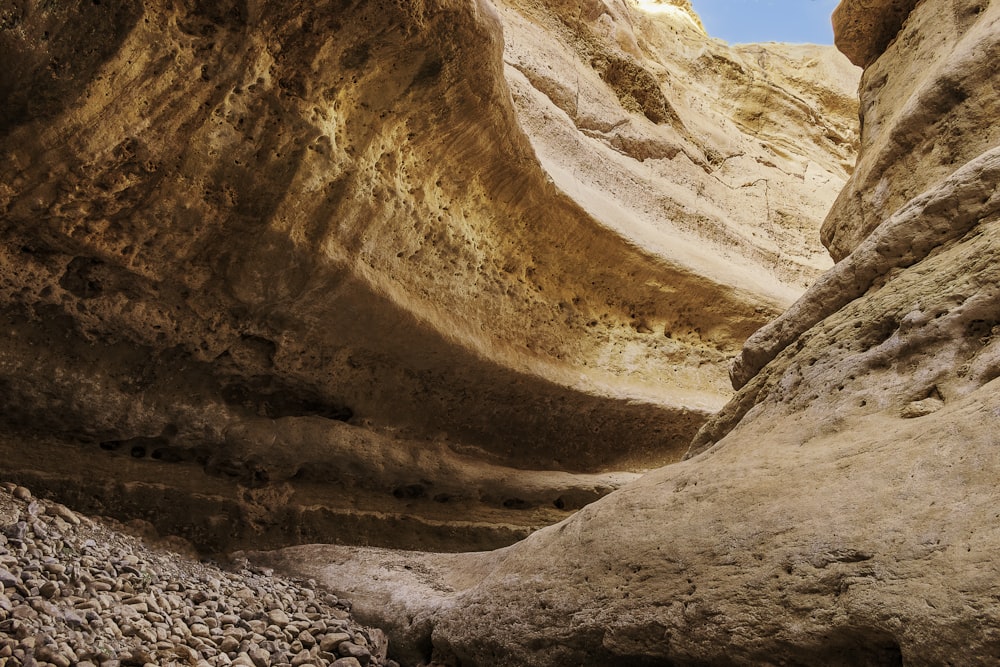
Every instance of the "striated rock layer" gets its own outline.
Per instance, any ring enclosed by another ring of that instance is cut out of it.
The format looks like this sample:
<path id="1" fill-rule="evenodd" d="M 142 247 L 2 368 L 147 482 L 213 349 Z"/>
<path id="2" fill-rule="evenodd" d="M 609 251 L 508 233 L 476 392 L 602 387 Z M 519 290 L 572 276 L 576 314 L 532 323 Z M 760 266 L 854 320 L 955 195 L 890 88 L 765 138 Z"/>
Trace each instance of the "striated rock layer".
<path id="1" fill-rule="evenodd" d="M 681 458 L 693 434 L 729 397 L 724 367 L 748 335 L 787 306 L 826 264 L 812 237 L 854 159 L 854 71 L 830 49 L 779 46 L 730 48 L 707 37 L 687 4 L 602 2 L 326 1 L 308 3 L 164 1 L 51 4 L 20 0 L 0 10 L 0 319 L 0 434 L 6 475 L 83 509 L 147 520 L 206 549 L 320 540 L 442 549 L 491 547 L 512 542 L 619 487 L 642 471 Z"/>
<path id="2" fill-rule="evenodd" d="M 995 274 L 1000 245 L 1000 150 L 989 115 L 998 97 L 993 74 L 1000 34 L 1000 3 L 926 0 L 913 7 L 890 38 L 881 37 L 862 79 L 863 140 L 858 169 L 826 222 L 842 258 L 791 309 L 751 337 L 732 373 L 740 392 L 698 435 L 686 460 L 661 468 L 506 549 L 481 554 L 400 556 L 394 552 L 306 546 L 259 557 L 334 583 L 344 573 L 359 577 L 347 588 L 370 595 L 364 614 L 393 624 L 405 660 L 452 665 L 758 665 L 993 665 L 1000 654 L 1000 562 L 995 558 L 1000 535 L 996 472 L 1000 467 L 997 433 L 1000 422 L 1000 291 Z M 875 4 L 845 0 L 838 16 Z M 876 13 L 870 22 L 884 26 L 889 19 Z"/>

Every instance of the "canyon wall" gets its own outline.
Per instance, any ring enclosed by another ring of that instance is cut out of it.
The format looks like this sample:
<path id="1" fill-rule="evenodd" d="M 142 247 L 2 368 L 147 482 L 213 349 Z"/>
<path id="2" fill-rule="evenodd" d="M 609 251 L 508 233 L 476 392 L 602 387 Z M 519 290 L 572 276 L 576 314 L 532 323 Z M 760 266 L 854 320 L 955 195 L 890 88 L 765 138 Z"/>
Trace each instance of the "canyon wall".
<path id="1" fill-rule="evenodd" d="M 1000 242 L 1000 149 L 994 121 L 998 96 L 994 71 L 1000 44 L 1000 2 L 929 0 L 913 3 L 844 0 L 837 12 L 838 44 L 866 67 L 860 85 L 863 129 L 859 165 L 825 222 L 824 237 L 839 260 L 787 311 L 752 336 L 732 368 L 737 394 L 697 435 L 686 460 L 659 469 L 512 546 L 488 553 L 441 555 L 305 546 L 256 557 L 353 593 L 361 603 L 355 610 L 391 625 L 402 657 L 444 665 L 946 665 L 993 665 L 1000 654 L 1000 572 L 997 492 L 1000 354 L 1000 297 L 996 271 Z M 868 35 L 858 25 L 880 27 Z"/>
<path id="2" fill-rule="evenodd" d="M 317 541 L 438 549 L 490 548 L 513 542 L 683 454 L 694 434 L 729 398 L 726 365 L 753 331 L 786 308 L 829 263 L 816 230 L 854 163 L 857 71 L 832 49 L 780 45 L 731 48 L 706 36 L 687 3 L 563 2 L 287 2 L 113 1 L 65 5 L 19 0 L 0 9 L 0 258 L 0 430 L 5 476 L 83 510 L 151 523 L 159 532 L 183 535 L 205 551 Z"/>

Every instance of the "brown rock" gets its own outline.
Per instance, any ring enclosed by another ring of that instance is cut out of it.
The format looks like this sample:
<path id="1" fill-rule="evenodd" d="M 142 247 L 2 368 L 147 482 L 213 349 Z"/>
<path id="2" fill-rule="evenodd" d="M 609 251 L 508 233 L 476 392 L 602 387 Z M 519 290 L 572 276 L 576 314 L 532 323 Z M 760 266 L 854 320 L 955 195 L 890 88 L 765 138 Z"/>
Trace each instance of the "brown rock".
<path id="1" fill-rule="evenodd" d="M 1000 103 L 992 88 L 992 68 L 980 65 L 997 49 L 991 23 L 992 9 L 979 4 L 955 1 L 943 4 L 921 2 L 908 16 L 904 30 L 881 58 L 865 71 L 860 88 L 863 117 L 862 150 L 855 172 L 830 211 L 822 229 L 824 243 L 837 261 L 849 254 L 883 222 L 903 212 L 910 201 L 940 184 L 962 167 L 998 145 L 1000 132 L 995 124 L 981 121 L 1000 113 Z"/>
<path id="2" fill-rule="evenodd" d="M 836 47 L 856 65 L 860 67 L 868 67 L 883 53 L 891 42 L 895 39 L 912 9 L 918 4 L 919 0 L 842 0 L 834 11 L 833 20 Z"/>
<path id="3" fill-rule="evenodd" d="M 355 658 L 351 657 L 345 658 L 340 658 L 336 660 L 331 663 L 331 667 L 361 667 L 361 663 Z"/>
<path id="4" fill-rule="evenodd" d="M 337 647 L 342 643 L 351 640 L 352 636 L 345 632 L 337 632 L 333 633 L 329 633 L 320 638 L 319 646 L 322 651 L 331 652 L 336 652 Z"/>

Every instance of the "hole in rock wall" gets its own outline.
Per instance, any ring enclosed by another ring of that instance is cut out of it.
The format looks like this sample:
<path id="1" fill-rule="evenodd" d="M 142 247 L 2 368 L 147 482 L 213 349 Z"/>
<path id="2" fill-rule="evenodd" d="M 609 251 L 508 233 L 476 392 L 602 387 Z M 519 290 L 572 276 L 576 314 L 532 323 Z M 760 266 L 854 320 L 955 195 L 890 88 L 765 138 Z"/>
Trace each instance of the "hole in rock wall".
<path id="1" fill-rule="evenodd" d="M 95 259 L 84 257 L 75 257 L 69 264 L 59 283 L 61 287 L 75 296 L 82 299 L 89 299 L 100 295 L 104 289 L 97 272 L 104 263 Z"/>
<path id="2" fill-rule="evenodd" d="M 426 490 L 424 486 L 419 484 L 414 484 L 394 488 L 392 493 L 394 497 L 401 499 L 415 499 L 424 497 L 426 494 Z"/>

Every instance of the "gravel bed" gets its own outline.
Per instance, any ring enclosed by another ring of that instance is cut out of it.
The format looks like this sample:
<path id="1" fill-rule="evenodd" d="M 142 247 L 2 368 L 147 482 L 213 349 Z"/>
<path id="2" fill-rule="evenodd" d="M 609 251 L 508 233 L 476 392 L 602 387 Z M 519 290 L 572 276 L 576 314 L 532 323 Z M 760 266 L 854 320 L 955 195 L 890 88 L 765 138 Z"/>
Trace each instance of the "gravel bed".
<path id="1" fill-rule="evenodd" d="M 354 623 L 348 603 L 316 587 L 315 581 L 295 581 L 238 563 L 232 571 L 146 546 L 140 540 L 76 513 L 59 504 L 34 498 L 28 488 L 0 483 L 0 667 L 103 667 L 177 665 L 200 667 L 276 667 L 308 665 L 340 667 L 399 667 L 387 657 L 388 641 L 383 632 Z"/>

